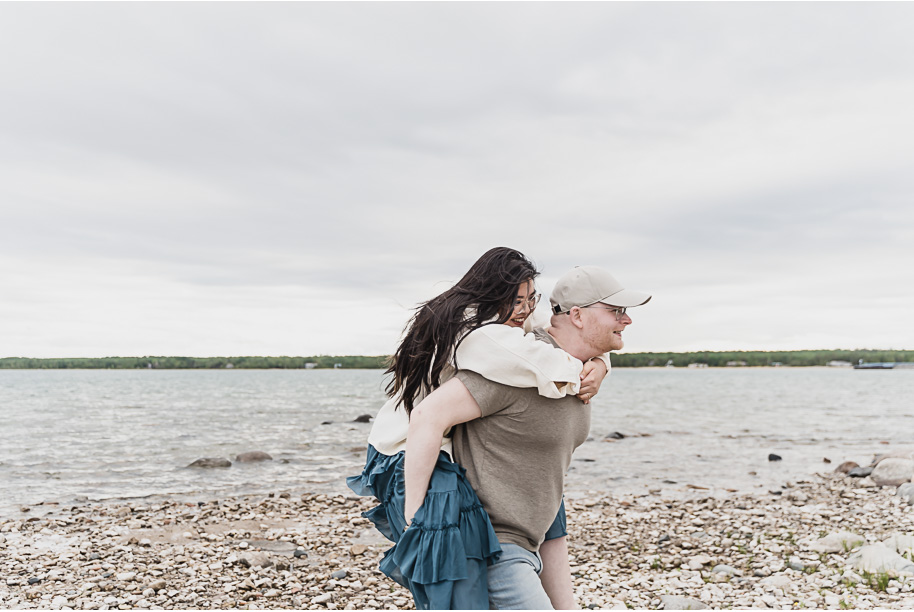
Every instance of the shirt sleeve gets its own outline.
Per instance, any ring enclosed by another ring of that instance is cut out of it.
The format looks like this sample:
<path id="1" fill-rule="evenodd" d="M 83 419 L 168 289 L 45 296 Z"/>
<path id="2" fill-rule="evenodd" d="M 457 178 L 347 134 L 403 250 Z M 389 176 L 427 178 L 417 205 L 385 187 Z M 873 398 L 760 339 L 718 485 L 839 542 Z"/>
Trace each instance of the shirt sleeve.
<path id="1" fill-rule="evenodd" d="M 471 370 L 490 380 L 510 387 L 527 388 L 536 388 L 539 394 L 545 397 L 555 399 L 570 395 L 576 395 L 580 389 L 580 375 L 583 366 L 582 362 L 560 349 L 538 339 L 532 334 L 524 334 L 522 329 L 503 325 L 485 325 L 467 334 L 456 351 L 456 366 L 462 370 Z"/>
<path id="2" fill-rule="evenodd" d="M 491 381 L 472 371 L 461 370 L 454 376 L 461 381 L 477 403 L 480 409 L 481 416 L 487 417 L 509 407 L 514 401 L 517 389 Z"/>
<path id="3" fill-rule="evenodd" d="M 611 371 L 610 351 L 605 353 L 597 356 L 592 359 L 598 359 L 604 362 L 607 370 L 606 376 L 608 377 Z"/>

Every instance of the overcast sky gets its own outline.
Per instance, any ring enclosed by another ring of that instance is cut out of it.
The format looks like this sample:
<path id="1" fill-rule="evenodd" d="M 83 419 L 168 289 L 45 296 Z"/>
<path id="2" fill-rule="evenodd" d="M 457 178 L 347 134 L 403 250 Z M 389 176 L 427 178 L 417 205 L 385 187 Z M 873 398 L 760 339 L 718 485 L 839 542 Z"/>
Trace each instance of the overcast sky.
<path id="1" fill-rule="evenodd" d="M 390 354 L 414 305 L 449 287 L 488 247 L 516 247 L 538 262 L 543 293 L 573 264 L 602 264 L 628 287 L 654 293 L 626 334 L 626 351 L 840 348 L 914 348 L 914 36 L 914 3 L 553 3 L 332 3 L 0 3 L 0 356 Z"/>

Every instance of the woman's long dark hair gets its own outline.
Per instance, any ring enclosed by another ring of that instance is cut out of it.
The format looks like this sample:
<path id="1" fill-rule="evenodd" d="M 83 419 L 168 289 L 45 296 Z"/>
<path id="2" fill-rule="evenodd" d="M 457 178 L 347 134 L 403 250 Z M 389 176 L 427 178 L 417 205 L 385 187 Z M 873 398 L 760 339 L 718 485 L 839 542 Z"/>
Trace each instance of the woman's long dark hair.
<path id="1" fill-rule="evenodd" d="M 391 359 L 387 372 L 395 375 L 385 390 L 391 398 L 399 394 L 408 414 L 413 410 L 415 397 L 421 392 L 429 392 L 439 386 L 441 372 L 453 356 L 460 341 L 469 332 L 489 322 L 505 323 L 512 314 L 519 285 L 536 277 L 539 273 L 532 262 L 518 251 L 505 247 L 495 247 L 482 255 L 455 286 L 436 297 L 418 306 L 417 311 L 407 324 L 404 337 Z"/>

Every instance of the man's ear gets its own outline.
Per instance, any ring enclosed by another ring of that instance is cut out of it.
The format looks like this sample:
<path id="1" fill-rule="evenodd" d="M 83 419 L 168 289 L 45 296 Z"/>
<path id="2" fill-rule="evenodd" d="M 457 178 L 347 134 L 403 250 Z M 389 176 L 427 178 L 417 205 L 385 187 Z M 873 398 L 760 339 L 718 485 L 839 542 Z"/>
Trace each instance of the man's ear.
<path id="1" fill-rule="evenodd" d="M 579 329 L 583 329 L 584 325 L 582 314 L 582 309 L 576 306 L 571 308 L 568 315 L 570 321 L 575 327 Z"/>

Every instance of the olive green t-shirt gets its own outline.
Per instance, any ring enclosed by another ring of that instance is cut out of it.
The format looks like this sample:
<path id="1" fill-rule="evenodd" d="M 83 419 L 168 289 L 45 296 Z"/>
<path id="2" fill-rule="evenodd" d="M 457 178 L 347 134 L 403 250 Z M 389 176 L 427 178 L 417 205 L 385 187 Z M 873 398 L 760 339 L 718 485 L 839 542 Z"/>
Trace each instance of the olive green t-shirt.
<path id="1" fill-rule="evenodd" d="M 586 440 L 590 425 L 590 407 L 573 396 L 557 399 L 543 398 L 532 388 L 515 388 L 490 381 L 473 372 L 460 370 L 456 376 L 463 383 L 479 405 L 483 416 L 454 428 L 453 443 L 454 459 L 466 469 L 468 478 L 488 513 L 500 541 L 516 544 L 530 551 L 537 551 L 558 512 L 562 499 L 565 474 L 570 464 L 573 451 Z M 543 330 L 536 330 L 537 339 L 556 345 L 555 341 Z"/>

